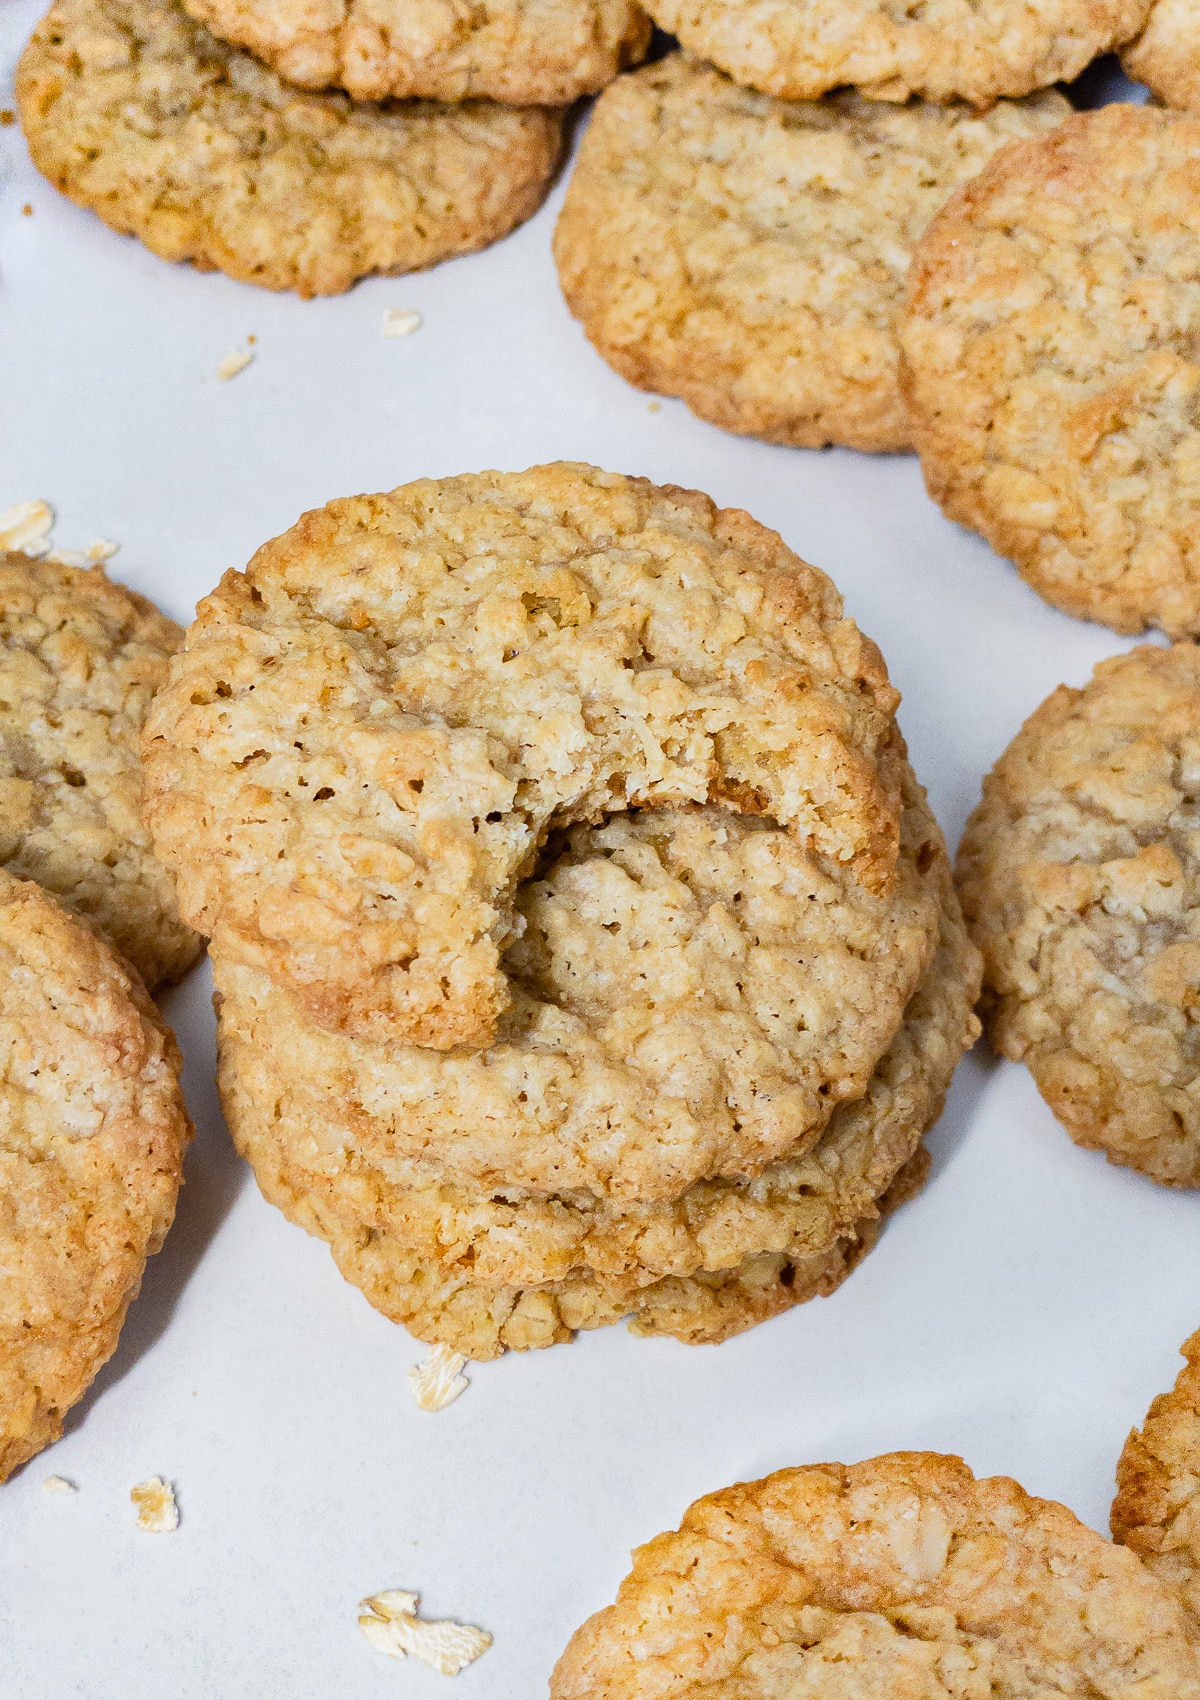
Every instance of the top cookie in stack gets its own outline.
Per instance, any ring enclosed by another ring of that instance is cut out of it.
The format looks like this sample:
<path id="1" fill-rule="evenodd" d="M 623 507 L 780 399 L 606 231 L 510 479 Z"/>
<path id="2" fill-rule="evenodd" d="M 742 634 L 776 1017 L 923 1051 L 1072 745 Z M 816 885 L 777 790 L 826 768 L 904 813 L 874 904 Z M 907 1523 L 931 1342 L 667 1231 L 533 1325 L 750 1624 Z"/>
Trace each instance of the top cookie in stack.
<path id="1" fill-rule="evenodd" d="M 270 1198 L 330 1241 L 343 1268 L 379 1306 L 423 1335 L 482 1357 L 634 1313 L 642 1330 L 716 1339 L 836 1283 L 869 1242 L 887 1191 L 920 1179 L 919 1143 L 973 1027 L 979 964 L 963 933 L 940 835 L 908 767 L 894 717 L 897 698 L 876 649 L 845 616 L 833 585 L 754 521 L 696 494 L 570 465 L 418 483 L 311 513 L 206 599 L 146 731 L 147 812 L 159 854 L 177 871 L 185 913 L 211 937 L 222 1006 L 222 1090 L 232 1128 Z"/>
<path id="2" fill-rule="evenodd" d="M 561 151 L 563 104 L 599 87 L 644 54 L 651 26 L 633 0 L 559 0 L 482 9 L 463 26 L 450 13 L 431 30 L 428 10 L 405 0 L 364 8 L 195 3 L 190 17 L 177 0 L 58 0 L 34 33 L 19 67 L 16 98 L 34 163 L 58 188 L 161 256 L 303 296 L 336 293 L 366 274 L 414 271 L 496 241 L 537 210 L 549 185 Z"/>

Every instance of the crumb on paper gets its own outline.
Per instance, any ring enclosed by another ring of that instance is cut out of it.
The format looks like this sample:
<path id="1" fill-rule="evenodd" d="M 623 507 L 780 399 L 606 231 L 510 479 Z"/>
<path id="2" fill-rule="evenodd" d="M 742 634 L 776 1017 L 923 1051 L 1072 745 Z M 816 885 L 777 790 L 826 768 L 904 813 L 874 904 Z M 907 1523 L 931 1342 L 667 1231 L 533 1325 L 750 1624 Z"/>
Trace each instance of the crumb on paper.
<path id="1" fill-rule="evenodd" d="M 0 126 L 5 127 L 9 127 L 15 123 L 15 112 L 10 109 L 4 109 L 0 111 Z"/>
<path id="2" fill-rule="evenodd" d="M 407 1370 L 408 1379 L 416 1403 L 421 1410 L 437 1411 L 445 1408 L 456 1400 L 469 1384 L 468 1378 L 461 1373 L 467 1361 L 463 1354 L 455 1352 L 443 1344 L 434 1346 L 425 1361 Z"/>
<path id="3" fill-rule="evenodd" d="M 172 1485 L 159 1477 L 155 1477 L 135 1486 L 130 1493 L 131 1500 L 138 1508 L 137 1527 L 146 1532 L 172 1532 L 178 1528 L 180 1519 Z"/>
<path id="4" fill-rule="evenodd" d="M 258 341 L 257 335 L 253 334 L 249 334 L 247 337 L 247 345 L 253 347 Z"/>
<path id="5" fill-rule="evenodd" d="M 47 1477 L 42 1484 L 43 1491 L 48 1493 L 65 1494 L 74 1494 L 77 1490 L 76 1484 L 61 1475 L 54 1474 Z"/>
<path id="6" fill-rule="evenodd" d="M 381 334 L 387 338 L 403 338 L 415 332 L 423 324 L 422 316 L 418 311 L 395 308 L 390 308 L 384 312 L 381 324 Z"/>
<path id="7" fill-rule="evenodd" d="M 652 413 L 656 413 L 661 411 L 661 403 L 656 400 L 651 400 L 647 406 L 647 410 Z"/>
<path id="8" fill-rule="evenodd" d="M 454 1676 L 480 1656 L 492 1643 L 491 1635 L 473 1626 L 459 1624 L 450 1620 L 420 1620 L 417 1615 L 420 1595 L 402 1590 L 389 1590 L 363 1600 L 360 1605 L 370 1614 L 358 1617 L 360 1628 L 372 1646 L 391 1657 L 414 1656 L 444 1675 Z"/>
<path id="9" fill-rule="evenodd" d="M 219 381 L 227 382 L 246 369 L 255 360 L 255 355 L 247 350 L 235 350 L 226 355 L 217 366 L 216 375 Z"/>
<path id="10" fill-rule="evenodd" d="M 25 203 L 22 207 L 22 215 L 28 217 L 33 216 L 34 209 L 31 203 Z"/>

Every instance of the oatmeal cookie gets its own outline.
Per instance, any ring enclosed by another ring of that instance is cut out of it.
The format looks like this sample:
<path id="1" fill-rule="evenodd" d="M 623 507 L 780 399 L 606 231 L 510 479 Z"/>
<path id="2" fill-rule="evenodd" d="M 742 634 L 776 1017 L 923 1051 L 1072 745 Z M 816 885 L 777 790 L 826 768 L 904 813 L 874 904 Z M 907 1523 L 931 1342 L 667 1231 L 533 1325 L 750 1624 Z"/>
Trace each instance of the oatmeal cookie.
<path id="1" fill-rule="evenodd" d="M 361 100 L 414 96 L 448 102 L 477 97 L 517 105 L 564 105 L 604 87 L 624 68 L 641 60 L 649 44 L 651 23 L 636 0 L 482 0 L 468 8 L 421 0 L 183 0 L 189 12 L 218 36 L 248 50 L 293 84 L 314 90 L 336 86 Z"/>
<path id="2" fill-rule="evenodd" d="M 1200 675 L 1200 647 L 1182 643 L 1168 649 L 1146 646 L 1101 663 L 1083 691 L 1061 687 L 1030 717 L 984 782 L 982 800 L 968 823 L 959 853 L 958 876 L 965 915 L 985 959 L 985 1022 L 997 1051 L 1028 1064 L 1042 1094 L 1075 1141 L 1170 1185 L 1200 1186 Z"/>
<path id="3" fill-rule="evenodd" d="M 371 106 L 338 94 L 306 94 L 289 86 L 247 54 L 217 41 L 174 0 L 58 0 L 35 31 L 18 68 L 16 98 L 33 161 L 57 188 L 160 256 L 275 290 L 296 290 L 302 297 L 339 293 L 365 274 L 410 272 L 493 243 L 531 215 L 543 198 L 560 155 L 562 114 L 551 109 L 506 107 L 475 101 L 450 108 L 430 103 Z"/>
<path id="4" fill-rule="evenodd" d="M 1121 65 L 1130 77 L 1146 84 L 1154 95 L 1168 106 L 1196 111 L 1200 110 L 1200 3 L 1196 0 L 1155 0 L 1142 33 L 1121 50 Z"/>
<path id="5" fill-rule="evenodd" d="M 699 494 L 566 463 L 526 471 L 419 481 L 383 495 L 342 500 L 306 516 L 206 598 L 146 728 L 147 811 L 159 854 L 178 872 L 183 912 L 227 956 L 261 968 L 298 997 L 309 1017 L 334 1032 L 441 1048 L 489 1043 L 510 1000 L 499 954 L 519 924 L 511 896 L 550 830 L 640 805 L 663 807 L 711 800 L 777 822 L 869 896 L 891 894 L 898 856 L 901 758 L 892 719 L 897 700 L 876 647 L 856 630 L 829 579 L 791 554 L 777 534 Z"/>
<path id="6" fill-rule="evenodd" d="M 901 102 L 914 94 L 938 101 L 961 98 L 983 108 L 1000 96 L 1021 96 L 1074 78 L 1097 56 L 1130 39 L 1143 25 L 1151 0 L 929 0 L 917 7 L 904 0 L 652 0 L 651 16 L 696 55 L 711 61 L 741 84 L 787 99 L 810 99 L 838 87 L 855 86 L 867 97 Z"/>
<path id="7" fill-rule="evenodd" d="M 936 1700 L 985 1695 L 997 1700 L 1055 1699 L 1194 1700 L 1200 1693 L 1200 1659 L 1178 1603 L 1132 1555 L 1102 1539 L 1060 1504 L 1030 1497 L 1010 1478 L 975 1478 L 959 1458 L 908 1451 L 849 1465 L 833 1463 L 790 1469 L 701 1498 L 688 1509 L 679 1528 L 638 1549 L 615 1604 L 596 1614 L 574 1635 L 551 1678 L 551 1700 L 687 1700 L 768 1700 L 785 1694 L 815 1700 Z"/>
<path id="8" fill-rule="evenodd" d="M 202 949 L 202 940 L 179 920 L 171 876 L 154 857 L 141 816 L 140 734 L 148 706 L 184 636 L 179 628 L 144 598 L 109 580 L 100 566 L 83 570 L 12 553 L 0 556 L 0 864 L 22 879 L 33 879 L 91 922 L 131 961 L 151 990 L 184 974 Z"/>
<path id="9" fill-rule="evenodd" d="M 939 857 L 940 942 L 937 955 L 905 1011 L 904 1023 L 878 1064 L 864 1096 L 839 1108 L 814 1148 L 770 1165 L 755 1179 L 699 1180 L 678 1198 L 639 1204 L 579 1193 L 536 1195 L 515 1186 L 473 1187 L 443 1175 L 421 1176 L 397 1157 L 396 1122 L 372 1123 L 351 1106 L 360 1090 L 359 1081 L 326 1081 L 300 1068 L 292 1014 L 261 976 L 218 962 L 220 1084 L 233 1139 L 257 1167 L 272 1143 L 286 1147 L 292 1192 L 321 1200 L 324 1218 L 339 1216 L 483 1286 L 530 1287 L 583 1271 L 636 1287 L 663 1278 L 729 1270 L 756 1253 L 809 1259 L 875 1216 L 877 1202 L 938 1116 L 955 1064 L 979 1031 L 972 1010 L 979 988 L 979 958 L 964 931 L 945 860 Z M 418 1109 L 432 1139 L 439 1132 L 437 1100 Z M 295 1214 L 294 1197 L 283 1208 Z"/>
<path id="10" fill-rule="evenodd" d="M 190 1127 L 178 1082 L 180 1059 L 171 1033 L 162 1026 L 137 976 L 103 941 L 36 886 L 0 871 L 0 1027 L 4 1051 L 0 1119 L 0 1481 L 61 1434 L 62 1419 L 115 1349 L 127 1307 L 137 1292 L 146 1258 L 159 1248 L 171 1222 Z"/>
<path id="11" fill-rule="evenodd" d="M 1200 1640 L 1200 1335 L 1198 1331 L 1180 1348 L 1187 1362 L 1171 1391 L 1153 1399 L 1142 1430 L 1130 1433 L 1117 1466 L 1118 1493 L 1112 1507 L 1111 1524 L 1114 1539 L 1132 1549 L 1161 1581 L 1182 1600 L 1193 1621 L 1193 1632 Z"/>
<path id="12" fill-rule="evenodd" d="M 1174 637 L 1200 631 L 1200 363 L 1200 118 L 1119 103 L 1071 117 L 1049 135 L 1005 147 L 935 218 L 916 248 L 900 330 L 901 382 L 928 489 L 949 516 L 978 530 L 1053 605 L 1128 633 L 1155 624 Z"/>
<path id="13" fill-rule="evenodd" d="M 910 435 L 899 392 L 893 323 L 914 242 L 956 186 L 977 173 L 1002 143 L 1051 129 L 1072 110 L 1056 91 L 978 113 L 964 105 L 884 104 L 847 91 L 822 101 L 784 102 L 742 88 L 712 68 L 675 54 L 615 83 L 599 100 L 585 136 L 555 234 L 555 255 L 566 300 L 602 356 L 624 377 L 642 388 L 682 397 L 699 416 L 727 429 L 795 446 L 845 445 L 866 450 L 904 450 Z"/>

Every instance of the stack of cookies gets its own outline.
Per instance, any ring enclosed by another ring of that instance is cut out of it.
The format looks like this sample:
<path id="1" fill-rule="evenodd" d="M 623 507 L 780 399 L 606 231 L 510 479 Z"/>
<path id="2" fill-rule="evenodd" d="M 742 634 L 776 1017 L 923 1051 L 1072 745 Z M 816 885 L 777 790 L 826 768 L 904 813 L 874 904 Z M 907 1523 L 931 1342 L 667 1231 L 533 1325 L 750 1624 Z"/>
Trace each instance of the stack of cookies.
<path id="1" fill-rule="evenodd" d="M 58 188 L 161 256 L 303 296 L 337 293 L 365 274 L 408 272 L 488 245 L 531 215 L 541 203 L 560 155 L 565 107 L 642 57 L 649 41 L 650 23 L 634 0 L 491 0 L 468 11 L 420 7 L 407 0 L 361 0 L 322 9 L 282 0 L 72 0 L 58 0 L 35 32 L 19 68 L 16 97 L 34 163 Z"/>
<path id="2" fill-rule="evenodd" d="M 429 480 L 312 512 L 207 597 L 146 727 L 146 810 L 159 855 L 177 872 L 183 913 L 211 938 L 220 1009 L 221 1089 L 230 1127 L 269 1200 L 328 1242 L 345 1276 L 420 1337 L 483 1358 L 630 1317 L 637 1332 L 716 1341 L 837 1284 L 872 1242 L 882 1213 L 924 1177 L 921 1136 L 937 1115 L 956 1060 L 974 1036 L 979 963 L 962 925 L 941 836 L 906 760 L 885 667 L 826 579 L 750 518 L 692 493 L 563 463 L 520 473 Z"/>

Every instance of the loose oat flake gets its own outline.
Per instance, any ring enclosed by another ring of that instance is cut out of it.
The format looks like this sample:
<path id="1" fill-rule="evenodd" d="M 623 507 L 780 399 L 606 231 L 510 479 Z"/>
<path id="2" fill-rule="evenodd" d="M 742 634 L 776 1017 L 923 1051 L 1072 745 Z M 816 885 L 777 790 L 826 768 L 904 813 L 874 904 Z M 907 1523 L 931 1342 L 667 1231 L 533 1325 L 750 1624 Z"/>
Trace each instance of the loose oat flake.
<path id="1" fill-rule="evenodd" d="M 54 510 L 44 501 L 34 500 L 15 504 L 0 512 L 0 551 L 17 551 L 33 557 L 41 557 L 50 550 L 50 535 L 55 522 Z"/>
<path id="2" fill-rule="evenodd" d="M 492 1643 L 491 1635 L 475 1627 L 446 1620 L 425 1621 L 417 1618 L 419 1595 L 402 1590 L 388 1590 L 362 1600 L 361 1605 L 371 1614 L 358 1617 L 359 1626 L 372 1646 L 391 1657 L 401 1658 L 411 1654 L 444 1675 L 454 1676 L 480 1656 Z"/>
<path id="3" fill-rule="evenodd" d="M 244 370 L 255 360 L 255 354 L 245 350 L 235 350 L 226 355 L 218 365 L 216 375 L 219 381 L 227 382 Z"/>
<path id="4" fill-rule="evenodd" d="M 403 338 L 415 332 L 422 324 L 422 316 L 418 311 L 392 308 L 384 312 L 381 325 L 381 334 L 388 338 Z"/>
<path id="5" fill-rule="evenodd" d="M 463 1354 L 454 1351 L 442 1343 L 433 1347 L 428 1356 L 422 1363 L 409 1369 L 408 1378 L 417 1405 L 422 1410 L 437 1411 L 445 1408 L 456 1400 L 469 1384 L 468 1378 L 461 1373 L 467 1360 Z"/>
<path id="6" fill-rule="evenodd" d="M 49 1493 L 70 1494 L 77 1491 L 76 1484 L 59 1475 L 51 1475 L 45 1479 L 42 1485 L 42 1490 Z"/>
<path id="7" fill-rule="evenodd" d="M 131 1490 L 130 1497 L 138 1509 L 138 1527 L 145 1532 L 172 1532 L 178 1528 L 180 1519 L 172 1485 L 157 1476 L 137 1485 Z"/>

